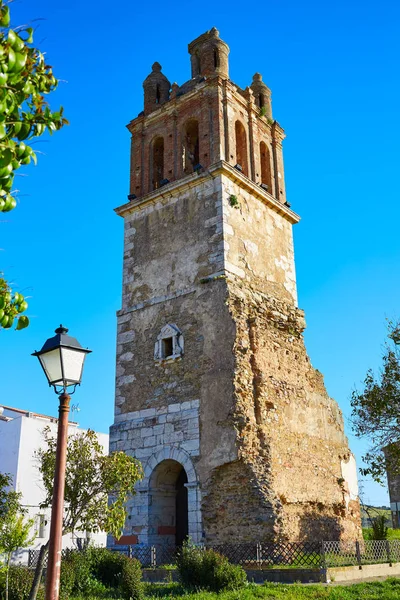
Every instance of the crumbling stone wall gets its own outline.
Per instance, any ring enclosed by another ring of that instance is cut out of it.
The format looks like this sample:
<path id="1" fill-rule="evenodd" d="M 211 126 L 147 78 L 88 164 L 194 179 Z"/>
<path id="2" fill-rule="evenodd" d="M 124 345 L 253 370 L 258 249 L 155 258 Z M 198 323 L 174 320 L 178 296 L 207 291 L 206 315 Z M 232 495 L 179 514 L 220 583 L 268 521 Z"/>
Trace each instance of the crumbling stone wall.
<path id="1" fill-rule="evenodd" d="M 236 326 L 235 357 L 235 424 L 237 435 L 239 459 L 245 463 L 253 476 L 248 479 L 264 499 L 265 533 L 276 539 L 358 539 L 360 535 L 359 507 L 358 500 L 349 500 L 340 461 L 349 461 L 350 457 L 347 440 L 344 434 L 342 415 L 336 402 L 329 397 L 324 387 L 322 375 L 312 367 L 305 349 L 302 333 L 305 326 L 303 312 L 286 303 L 268 297 L 242 284 L 228 283 L 230 310 Z M 269 502 L 273 508 L 274 517 L 270 516 Z"/>

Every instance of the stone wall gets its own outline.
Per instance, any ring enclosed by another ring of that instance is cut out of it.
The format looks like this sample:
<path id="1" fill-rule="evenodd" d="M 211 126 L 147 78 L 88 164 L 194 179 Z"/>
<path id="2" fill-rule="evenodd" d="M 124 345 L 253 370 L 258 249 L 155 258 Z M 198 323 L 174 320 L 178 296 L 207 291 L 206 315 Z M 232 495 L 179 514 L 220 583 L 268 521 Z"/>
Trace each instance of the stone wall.
<path id="1" fill-rule="evenodd" d="M 262 538 L 295 540 L 314 539 L 357 539 L 361 536 L 359 503 L 357 498 L 355 463 L 349 450 L 339 406 L 326 393 L 321 374 L 312 367 L 305 349 L 302 333 L 305 326 L 303 313 L 295 307 L 269 297 L 238 282 L 228 283 L 230 310 L 236 325 L 235 358 L 235 422 L 240 461 L 246 464 L 239 471 L 246 472 L 252 498 L 259 494 L 259 502 L 254 504 L 254 512 L 247 510 L 246 516 L 252 515 L 252 525 L 237 519 L 237 511 L 233 510 L 230 516 L 232 526 L 235 522 L 241 531 L 241 538 L 253 539 L 257 528 Z M 244 495 L 243 477 L 235 476 L 232 482 L 239 498 Z M 218 510 L 215 492 L 211 512 Z M 225 506 L 221 491 L 219 506 Z M 227 512 L 224 508 L 224 522 L 228 521 Z"/>

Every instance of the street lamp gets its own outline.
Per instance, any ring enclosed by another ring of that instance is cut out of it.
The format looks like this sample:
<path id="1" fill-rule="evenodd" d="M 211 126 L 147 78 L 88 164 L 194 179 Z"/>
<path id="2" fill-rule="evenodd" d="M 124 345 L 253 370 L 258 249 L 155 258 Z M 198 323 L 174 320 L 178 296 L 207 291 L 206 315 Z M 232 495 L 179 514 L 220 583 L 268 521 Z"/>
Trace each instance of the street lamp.
<path id="1" fill-rule="evenodd" d="M 73 393 L 78 385 L 80 385 L 85 357 L 91 351 L 83 348 L 76 339 L 68 335 L 68 330 L 61 325 L 55 331 L 56 335 L 46 341 L 41 350 L 34 352 L 32 356 L 37 356 L 48 380 L 49 386 L 53 386 L 55 391 L 59 396 L 59 412 L 56 457 L 51 519 L 48 560 L 46 579 L 46 600 L 59 600 L 59 589 L 62 543 L 62 529 L 64 505 L 64 497 L 66 458 L 70 396 L 67 392 L 67 387 L 74 386 Z"/>

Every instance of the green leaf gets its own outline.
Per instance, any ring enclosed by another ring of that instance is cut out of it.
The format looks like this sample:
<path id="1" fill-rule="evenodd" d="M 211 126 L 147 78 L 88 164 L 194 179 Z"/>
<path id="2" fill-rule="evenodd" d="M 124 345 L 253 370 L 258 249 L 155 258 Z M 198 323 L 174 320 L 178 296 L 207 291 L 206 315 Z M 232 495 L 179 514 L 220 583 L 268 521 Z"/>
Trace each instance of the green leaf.
<path id="1" fill-rule="evenodd" d="M 25 43 L 29 44 L 33 43 L 33 28 L 30 27 L 25 30 L 28 35 L 27 40 L 26 38 Z"/>
<path id="2" fill-rule="evenodd" d="M 10 13 L 8 5 L 4 6 L 3 7 L 0 13 L 0 26 L 3 27 L 8 27 L 10 23 Z"/>

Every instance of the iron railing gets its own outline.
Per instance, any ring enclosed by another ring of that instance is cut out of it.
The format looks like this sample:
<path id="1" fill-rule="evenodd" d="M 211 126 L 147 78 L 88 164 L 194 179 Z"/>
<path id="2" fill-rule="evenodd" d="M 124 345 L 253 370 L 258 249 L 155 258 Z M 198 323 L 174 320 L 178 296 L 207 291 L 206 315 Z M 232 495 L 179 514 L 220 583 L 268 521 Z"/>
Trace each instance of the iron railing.
<path id="1" fill-rule="evenodd" d="M 285 542 L 273 543 L 267 542 L 209 545 L 205 546 L 225 555 L 231 563 L 242 565 L 245 569 L 292 568 L 323 568 L 349 566 L 361 566 L 371 564 L 400 562 L 400 540 L 385 540 L 379 541 L 363 540 L 355 542 L 326 541 L 320 542 Z M 132 545 L 130 546 L 115 546 L 110 549 L 123 553 L 132 558 L 138 559 L 144 568 L 153 568 L 176 564 L 177 553 L 182 549 L 178 547 L 165 545 Z M 28 566 L 35 569 L 39 556 L 39 550 L 29 550 Z M 45 567 L 48 562 L 45 558 Z"/>

